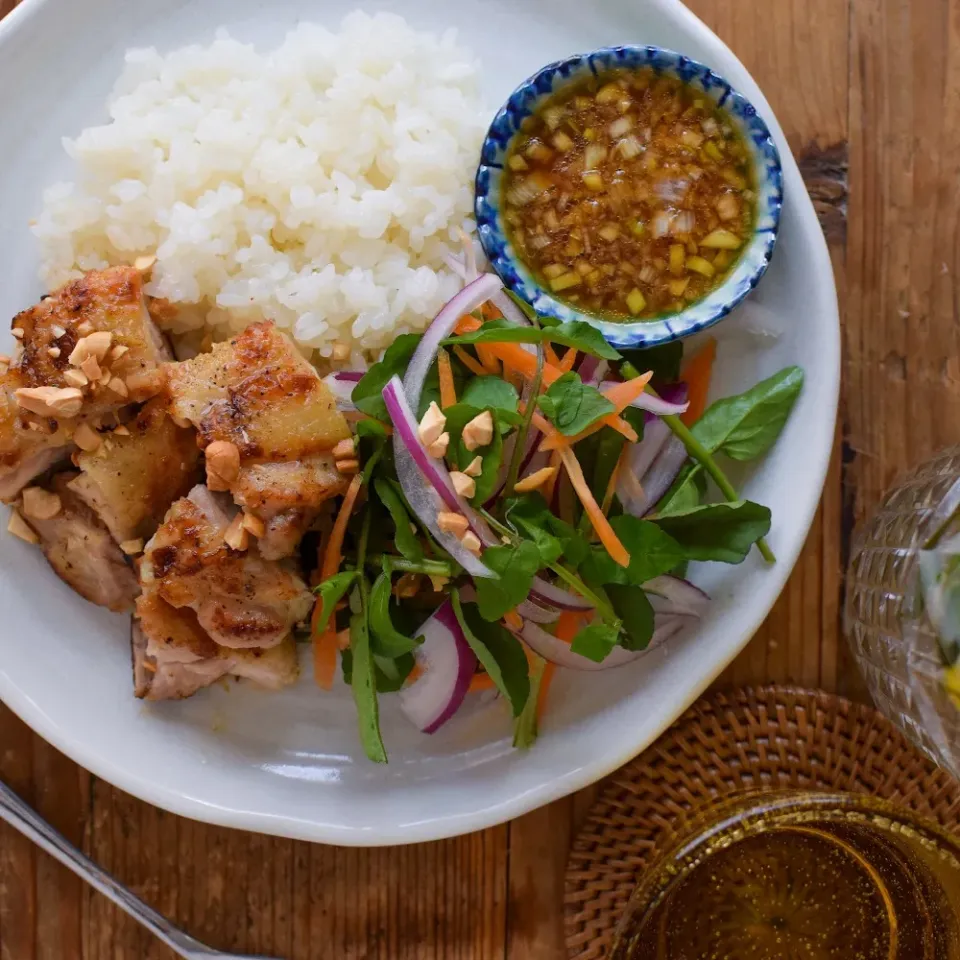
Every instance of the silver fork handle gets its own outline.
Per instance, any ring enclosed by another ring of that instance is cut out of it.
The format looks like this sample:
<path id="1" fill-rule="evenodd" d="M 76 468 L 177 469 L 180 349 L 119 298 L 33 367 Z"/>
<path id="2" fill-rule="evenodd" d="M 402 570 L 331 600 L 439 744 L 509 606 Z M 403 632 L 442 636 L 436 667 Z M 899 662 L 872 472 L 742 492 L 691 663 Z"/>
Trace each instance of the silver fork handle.
<path id="1" fill-rule="evenodd" d="M 54 829 L 23 801 L 6 785 L 0 782 L 0 817 L 100 892 L 145 927 L 180 956 L 188 960 L 219 955 L 203 944 L 174 927 L 171 923 L 98 866 Z"/>

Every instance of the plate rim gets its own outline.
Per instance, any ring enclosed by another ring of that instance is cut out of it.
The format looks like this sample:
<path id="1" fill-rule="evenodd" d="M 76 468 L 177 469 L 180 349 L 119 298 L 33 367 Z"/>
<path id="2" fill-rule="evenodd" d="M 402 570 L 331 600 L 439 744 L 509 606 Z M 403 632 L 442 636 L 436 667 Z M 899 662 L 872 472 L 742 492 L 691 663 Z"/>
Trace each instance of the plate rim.
<path id="1" fill-rule="evenodd" d="M 483 808 L 404 825 L 390 824 L 372 829 L 265 811 L 221 806 L 152 781 L 111 761 L 110 757 L 75 740 L 49 717 L 41 705 L 11 682 L 0 668 L 0 699 L 38 735 L 94 775 L 144 801 L 193 820 L 293 839 L 361 847 L 400 845 L 444 839 L 496 826 L 568 795 L 609 775 L 654 742 L 706 689 L 754 636 L 781 594 L 806 541 L 820 503 L 832 455 L 840 391 L 841 332 L 835 280 L 828 248 L 798 167 L 777 118 L 755 80 L 733 51 L 680 0 L 641 0 L 699 40 L 714 58 L 728 62 L 723 74 L 729 78 L 733 67 L 742 72 L 735 84 L 761 109 L 780 150 L 785 180 L 790 182 L 798 217 L 812 234 L 810 241 L 825 304 L 829 305 L 833 348 L 818 368 L 823 384 L 820 393 L 830 406 L 822 425 L 825 435 L 811 470 L 811 495 L 795 528 L 798 534 L 792 549 L 780 557 L 775 568 L 767 573 L 772 578 L 767 601 L 757 606 L 741 639 L 715 659 L 701 682 L 691 685 L 645 733 L 624 741 L 620 750 L 549 779 L 544 776 L 539 785 Z M 24 0 L 0 22 L 0 47 L 15 40 L 18 32 L 45 7 L 58 0 Z"/>

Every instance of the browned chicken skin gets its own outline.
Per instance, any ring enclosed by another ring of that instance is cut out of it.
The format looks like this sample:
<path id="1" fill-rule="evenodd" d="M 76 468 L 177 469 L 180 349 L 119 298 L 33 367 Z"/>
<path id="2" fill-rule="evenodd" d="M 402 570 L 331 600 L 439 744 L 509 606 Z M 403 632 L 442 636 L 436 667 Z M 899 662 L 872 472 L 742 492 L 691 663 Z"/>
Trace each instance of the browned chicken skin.
<path id="1" fill-rule="evenodd" d="M 71 489 L 86 501 L 101 518 L 117 542 L 150 538 L 161 523 L 171 502 L 187 494 L 197 480 L 199 454 L 192 431 L 177 427 L 166 414 L 164 402 L 158 398 L 145 405 L 134 418 L 124 425 L 124 435 L 110 434 L 110 442 L 93 451 L 77 453 L 74 460 L 82 472 L 71 484 Z"/>
<path id="2" fill-rule="evenodd" d="M 240 453 L 239 475 L 230 478 L 230 489 L 236 502 L 264 523 L 266 530 L 260 542 L 261 555 L 270 560 L 294 554 L 301 537 L 317 517 L 324 501 L 343 493 L 349 480 L 338 472 L 329 451 L 350 434 L 349 426 L 337 410 L 333 395 L 292 343 L 269 322 L 253 325 L 229 342 L 215 345 L 211 353 L 168 367 L 168 388 L 173 416 L 192 422 L 199 430 L 201 446 L 229 443 Z"/>
<path id="3" fill-rule="evenodd" d="M 117 612 L 131 609 L 140 590 L 134 571 L 116 543 L 98 517 L 71 489 L 71 482 L 77 475 L 72 473 L 62 473 L 53 478 L 50 489 L 60 498 L 60 510 L 48 519 L 29 518 L 29 524 L 40 539 L 40 545 L 50 565 L 61 579 L 87 600 Z"/>
<path id="4" fill-rule="evenodd" d="M 141 565 L 141 581 L 146 591 L 154 590 L 173 607 L 191 607 L 196 613 L 200 624 L 217 643 L 234 648 L 276 646 L 287 636 L 294 625 L 307 617 L 312 605 L 312 595 L 300 577 L 285 565 L 262 559 L 254 545 L 248 551 L 237 551 L 227 545 L 223 537 L 235 511 L 228 498 L 216 496 L 201 486 L 193 489 L 188 497 L 174 503 L 161 526 L 146 548 Z"/>
<path id="5" fill-rule="evenodd" d="M 82 424 L 98 425 L 101 418 L 157 391 L 163 383 L 158 365 L 171 357 L 145 306 L 140 272 L 131 267 L 115 267 L 100 271 L 92 271 L 15 317 L 11 323 L 21 351 L 0 379 L 0 499 L 11 501 L 26 484 L 72 451 L 74 431 Z M 22 391 L 35 391 L 38 387 L 83 394 L 78 410 L 41 411 L 26 406 Z M 99 375 L 81 384 L 79 367 L 70 361 L 78 344 L 92 333 L 109 334 L 109 351 L 87 370 Z"/>
<path id="6" fill-rule="evenodd" d="M 133 623 L 132 644 L 135 696 L 150 700 L 182 699 L 228 675 L 243 677 L 270 689 L 279 689 L 296 681 L 298 672 L 295 644 L 291 636 L 270 650 L 254 649 L 239 650 L 222 647 L 213 642 L 200 626 L 195 613 L 187 608 L 175 609 L 154 593 L 146 593 L 137 602 L 136 618 Z"/>

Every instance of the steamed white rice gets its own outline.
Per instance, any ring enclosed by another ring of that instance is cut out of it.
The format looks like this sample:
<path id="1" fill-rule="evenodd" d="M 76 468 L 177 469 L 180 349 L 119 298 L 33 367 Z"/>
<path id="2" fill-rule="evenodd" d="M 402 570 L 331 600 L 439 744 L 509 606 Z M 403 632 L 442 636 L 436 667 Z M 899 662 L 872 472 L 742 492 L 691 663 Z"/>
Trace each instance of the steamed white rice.
<path id="1" fill-rule="evenodd" d="M 109 124 L 88 128 L 63 145 L 78 167 L 75 182 L 50 186 L 33 230 L 42 247 L 42 279 L 51 289 L 85 271 L 155 253 L 158 258 L 147 292 L 182 306 L 171 326 L 174 334 L 205 328 L 218 339 L 264 316 L 275 321 L 303 345 L 329 357 L 335 342 L 349 344 L 356 359 L 387 346 L 399 333 L 420 330 L 461 285 L 442 258 L 459 247 L 459 229 L 472 230 L 473 177 L 488 116 L 478 94 L 478 67 L 450 31 L 440 35 L 416 31 L 397 15 L 349 14 L 338 32 L 303 23 L 277 49 L 264 54 L 221 33 L 209 47 L 192 46 L 163 55 L 154 49 L 132 50 L 109 102 Z"/>

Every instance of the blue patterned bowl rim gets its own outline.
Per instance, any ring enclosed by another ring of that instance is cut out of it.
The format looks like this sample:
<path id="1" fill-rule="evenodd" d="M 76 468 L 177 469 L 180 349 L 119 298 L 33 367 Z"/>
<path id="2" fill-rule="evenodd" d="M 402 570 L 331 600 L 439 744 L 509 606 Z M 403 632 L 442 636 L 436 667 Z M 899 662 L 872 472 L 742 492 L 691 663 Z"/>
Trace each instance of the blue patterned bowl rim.
<path id="1" fill-rule="evenodd" d="M 496 115 L 485 138 L 475 184 L 475 211 L 479 236 L 488 260 L 506 285 L 539 313 L 563 321 L 584 320 L 599 328 L 611 345 L 627 349 L 653 346 L 695 334 L 722 320 L 755 288 L 770 263 L 778 234 L 783 198 L 783 177 L 779 152 L 767 126 L 752 104 L 707 66 L 674 51 L 659 47 L 634 45 L 604 48 L 551 63 L 520 84 Z M 708 296 L 678 314 L 651 321 L 620 323 L 599 319 L 553 297 L 536 280 L 516 255 L 506 235 L 501 216 L 501 183 L 506 153 L 523 120 L 556 91 L 590 74 L 595 75 L 618 69 L 637 69 L 650 66 L 658 73 L 672 75 L 698 88 L 731 116 L 747 143 L 753 160 L 757 197 L 757 214 L 754 233 L 729 277 Z"/>

